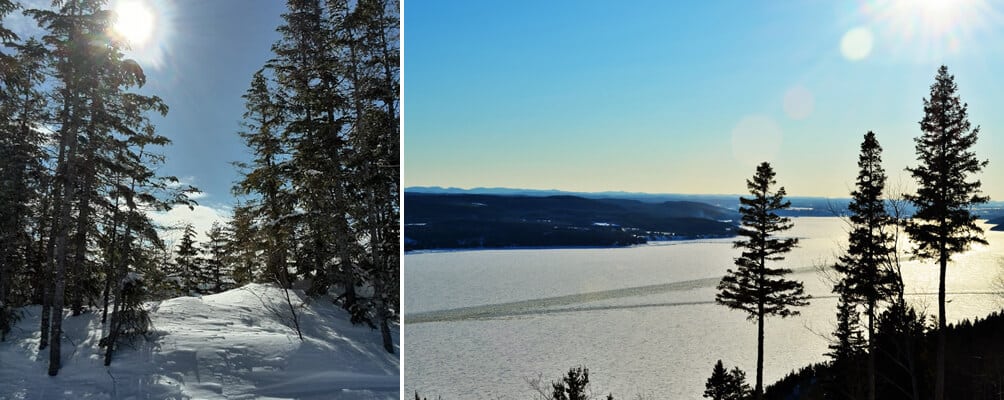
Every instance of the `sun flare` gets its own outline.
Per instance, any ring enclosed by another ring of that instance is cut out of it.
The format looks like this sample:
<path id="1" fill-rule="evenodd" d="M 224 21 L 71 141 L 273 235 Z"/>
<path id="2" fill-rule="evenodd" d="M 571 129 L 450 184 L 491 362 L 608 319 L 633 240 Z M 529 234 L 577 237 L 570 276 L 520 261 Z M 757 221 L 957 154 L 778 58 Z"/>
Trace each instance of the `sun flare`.
<path id="1" fill-rule="evenodd" d="M 133 46 L 138 47 L 142 47 L 150 40 L 153 35 L 156 21 L 155 14 L 145 2 L 138 0 L 123 0 L 118 3 L 114 9 L 116 16 L 116 20 L 113 27 L 114 31 L 120 35 Z"/>

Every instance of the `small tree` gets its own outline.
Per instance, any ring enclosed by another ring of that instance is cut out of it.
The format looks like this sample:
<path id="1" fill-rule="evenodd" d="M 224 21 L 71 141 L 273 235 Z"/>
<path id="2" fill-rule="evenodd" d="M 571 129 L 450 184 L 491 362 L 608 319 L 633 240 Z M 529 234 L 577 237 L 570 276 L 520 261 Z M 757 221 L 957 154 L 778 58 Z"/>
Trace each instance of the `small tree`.
<path id="1" fill-rule="evenodd" d="M 862 336 L 859 315 L 854 302 L 841 295 L 838 301 L 837 311 L 837 326 L 833 333 L 834 341 L 827 347 L 831 350 L 824 355 L 831 357 L 832 373 L 827 382 L 831 387 L 827 390 L 839 398 L 857 399 L 863 397 L 861 389 L 862 385 L 857 378 L 859 369 L 857 362 L 865 347 L 865 340 Z"/>
<path id="2" fill-rule="evenodd" d="M 588 369 L 584 367 L 571 368 L 565 377 L 561 381 L 552 383 L 553 390 L 552 395 L 552 400 L 588 400 L 587 389 L 589 382 Z"/>
<path id="3" fill-rule="evenodd" d="M 977 159 L 971 149 L 976 142 L 980 127 L 972 128 L 967 116 L 967 104 L 961 102 L 954 79 L 945 66 L 940 66 L 935 83 L 931 86 L 930 97 L 924 100 L 925 117 L 919 122 L 923 134 L 915 140 L 919 166 L 907 169 L 918 182 L 916 194 L 905 196 L 917 208 L 906 230 L 915 245 L 913 252 L 918 258 L 938 260 L 939 269 L 937 352 L 935 386 L 935 400 L 944 399 L 945 380 L 946 270 L 951 256 L 967 250 L 971 243 L 987 243 L 971 209 L 974 205 L 987 202 L 990 198 L 980 195 L 981 181 L 968 179 L 981 171 L 989 162 Z"/>
<path id="4" fill-rule="evenodd" d="M 200 291 L 198 287 L 201 281 L 200 277 L 201 271 L 199 251 L 195 244 L 195 239 L 196 231 L 191 223 L 185 225 L 183 233 L 176 251 L 175 263 L 177 268 L 177 277 L 180 281 L 181 285 L 181 289 L 184 295 L 192 295 Z"/>
<path id="5" fill-rule="evenodd" d="M 232 278 L 231 266 L 232 262 L 227 252 L 230 240 L 228 234 L 220 223 L 214 221 L 210 229 L 207 233 L 207 242 L 203 243 L 202 252 L 204 256 L 203 270 L 206 281 L 200 282 L 206 286 L 211 293 L 218 293 L 231 288 Z"/>
<path id="6" fill-rule="evenodd" d="M 718 285 L 716 303 L 747 312 L 749 320 L 756 320 L 758 325 L 757 371 L 756 379 L 755 396 L 758 400 L 763 396 L 763 364 L 764 318 L 769 315 L 785 317 L 799 314 L 792 308 L 807 305 L 810 296 L 804 293 L 802 282 L 783 279 L 792 270 L 785 268 L 769 268 L 766 262 L 783 260 L 783 254 L 788 252 L 797 245 L 797 238 L 779 238 L 775 236 L 793 227 L 789 218 L 779 216 L 777 212 L 790 207 L 790 202 L 783 199 L 786 191 L 783 187 L 773 191 L 775 173 L 768 162 L 763 162 L 757 168 L 756 175 L 746 183 L 753 198 L 740 197 L 741 225 L 737 233 L 748 239 L 735 241 L 733 247 L 743 249 L 741 256 L 735 259 L 736 270 L 729 269 Z"/>
<path id="7" fill-rule="evenodd" d="M 589 373 L 588 368 L 580 366 L 569 370 L 566 376 L 559 381 L 551 383 L 549 388 L 544 384 L 542 375 L 535 378 L 528 378 L 527 382 L 536 393 L 536 398 L 543 400 L 588 400 L 593 399 L 589 385 Z M 614 400 L 613 394 L 609 394 L 604 398 L 607 400 Z"/>
<path id="8" fill-rule="evenodd" d="M 864 339 L 860 327 L 860 320 L 854 303 L 841 296 L 838 301 L 837 326 L 833 334 L 836 341 L 827 346 L 831 351 L 825 354 L 831 358 L 835 364 L 849 361 L 860 354 L 864 348 Z"/>
<path id="9" fill-rule="evenodd" d="M 748 398 L 751 391 L 749 386 L 745 381 L 745 373 L 736 366 L 730 371 L 726 370 L 721 360 L 718 361 L 714 367 L 713 372 L 706 383 L 706 388 L 703 397 L 715 400 L 742 400 Z"/>

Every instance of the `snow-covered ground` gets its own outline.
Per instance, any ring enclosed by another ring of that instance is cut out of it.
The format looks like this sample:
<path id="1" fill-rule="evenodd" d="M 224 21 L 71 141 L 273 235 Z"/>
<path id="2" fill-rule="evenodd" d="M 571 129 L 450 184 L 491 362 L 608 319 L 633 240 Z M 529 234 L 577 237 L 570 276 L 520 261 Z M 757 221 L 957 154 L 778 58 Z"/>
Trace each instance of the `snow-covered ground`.
<path id="1" fill-rule="evenodd" d="M 104 334 L 99 313 L 86 313 L 77 317 L 65 317 L 62 347 L 63 367 L 55 378 L 47 375 L 48 350 L 38 353 L 40 306 L 24 308 L 24 317 L 0 346 L 0 399 L 399 399 L 399 328 L 392 326 L 396 355 L 383 350 L 380 333 L 365 326 L 353 326 L 344 311 L 326 301 L 313 301 L 298 308 L 304 339 L 300 341 L 292 327 L 283 291 L 272 286 L 253 284 L 223 293 L 201 297 L 182 297 L 149 304 L 153 328 L 146 340 L 140 338 L 118 348 L 110 367 L 103 366 L 103 353 L 97 343 Z M 290 291 L 295 305 L 302 305 L 303 293 Z"/>

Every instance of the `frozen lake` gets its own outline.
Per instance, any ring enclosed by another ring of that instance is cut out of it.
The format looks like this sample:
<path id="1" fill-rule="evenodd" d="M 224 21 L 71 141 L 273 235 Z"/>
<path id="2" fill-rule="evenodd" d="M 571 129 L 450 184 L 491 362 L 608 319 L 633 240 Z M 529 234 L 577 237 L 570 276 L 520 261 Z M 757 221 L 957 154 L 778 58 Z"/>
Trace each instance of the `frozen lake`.
<path id="1" fill-rule="evenodd" d="M 718 358 L 728 366 L 739 365 L 752 383 L 755 378 L 756 326 L 742 313 L 714 304 L 715 286 L 738 254 L 728 239 L 660 243 L 628 248 L 579 249 L 487 250 L 406 254 L 404 261 L 404 396 L 418 391 L 424 397 L 452 400 L 475 398 L 527 399 L 532 394 L 524 379 L 543 373 L 546 381 L 557 379 L 573 366 L 586 365 L 595 394 L 613 393 L 616 398 L 701 398 L 705 382 Z M 838 218 L 797 218 L 791 234 L 800 238 L 800 245 L 782 263 L 796 271 L 788 277 L 802 281 L 813 299 L 800 315 L 789 319 L 767 318 L 765 336 L 765 384 L 775 381 L 793 369 L 825 359 L 829 335 L 834 329 L 836 300 L 831 291 L 832 282 L 816 267 L 832 263 L 846 241 L 846 224 Z M 1004 252 L 1004 232 L 987 232 L 988 246 L 978 246 L 956 258 L 949 267 L 947 316 L 950 321 L 983 316 L 1004 304 L 998 293 Z M 905 261 L 903 268 L 910 302 L 931 314 L 936 313 L 937 269 L 932 262 Z"/>

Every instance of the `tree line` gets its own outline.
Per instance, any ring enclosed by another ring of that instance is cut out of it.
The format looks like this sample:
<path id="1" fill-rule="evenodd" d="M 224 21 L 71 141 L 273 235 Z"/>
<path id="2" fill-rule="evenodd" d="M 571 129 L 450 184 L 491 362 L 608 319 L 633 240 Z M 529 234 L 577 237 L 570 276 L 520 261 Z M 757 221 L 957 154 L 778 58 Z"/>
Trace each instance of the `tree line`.
<path id="1" fill-rule="evenodd" d="M 400 101 L 399 2 L 392 0 L 289 0 L 279 28 L 280 40 L 272 46 L 274 57 L 255 73 L 245 94 L 244 130 L 239 133 L 252 153 L 252 161 L 236 164 L 242 174 L 233 191 L 244 200 L 234 208 L 234 242 L 241 244 L 231 255 L 241 261 L 240 273 L 287 287 L 298 281 L 308 282 L 307 294 L 317 296 L 335 294 L 337 302 L 351 314 L 352 321 L 380 328 L 386 350 L 393 352 L 390 327 L 399 317 L 399 192 L 399 119 Z"/>
<path id="2" fill-rule="evenodd" d="M 928 97 L 924 99 L 925 117 L 920 121 L 921 135 L 914 140 L 918 166 L 905 168 L 917 182 L 916 192 L 902 195 L 917 210 L 910 216 L 902 215 L 903 203 L 885 196 L 886 175 L 881 160 L 882 149 L 874 132 L 865 133 L 858 161 L 859 172 L 849 208 L 849 244 L 832 268 L 840 277 L 832 289 L 838 296 L 837 325 L 828 355 L 831 359 L 827 398 L 889 398 L 894 395 L 912 399 L 926 398 L 929 392 L 935 400 L 943 400 L 946 389 L 946 275 L 951 256 L 967 251 L 972 243 L 986 244 L 971 208 L 990 199 L 981 194 L 981 181 L 973 178 L 989 163 L 972 152 L 980 130 L 968 122 L 967 105 L 960 100 L 954 78 L 943 65 L 938 71 Z M 738 233 L 747 239 L 734 242 L 743 252 L 718 286 L 717 303 L 743 311 L 758 324 L 758 340 L 756 382 L 751 393 L 731 391 L 725 396 L 711 389 L 721 383 L 719 365 L 708 384 L 707 398 L 763 398 L 764 319 L 768 316 L 786 317 L 798 314 L 797 307 L 809 304 L 801 282 L 784 279 L 791 269 L 771 266 L 797 245 L 797 239 L 780 236 L 792 226 L 790 220 L 776 214 L 791 205 L 783 200 L 784 188 L 772 189 L 776 184 L 770 163 L 763 162 L 748 184 L 752 198 L 741 198 L 742 225 Z M 938 309 L 937 325 L 930 328 L 935 338 L 932 388 L 927 388 L 927 375 L 916 358 L 925 327 L 923 315 L 905 302 L 898 241 L 903 231 L 914 245 L 908 251 L 918 260 L 935 260 L 939 269 Z M 880 374 L 876 365 L 878 356 L 896 366 Z M 878 378 L 883 378 L 882 387 L 897 389 L 877 397 Z M 859 373 L 862 362 L 866 373 Z"/>
<path id="3" fill-rule="evenodd" d="M 50 9 L 23 9 L 13 0 L 0 0 L 0 18 L 19 11 L 33 18 L 44 33 L 40 38 L 23 38 L 0 24 L 0 295 L 0 341 L 24 315 L 24 305 L 41 305 L 39 353 L 48 351 L 49 375 L 59 373 L 64 318 L 100 311 L 107 334 L 101 341 L 107 366 L 123 339 L 146 332 L 150 321 L 142 302 L 176 296 L 215 293 L 247 282 L 273 282 L 287 289 L 297 282 L 309 282 L 309 295 L 330 297 L 350 312 L 354 322 L 381 328 L 386 349 L 393 352 L 389 329 L 398 317 L 399 70 L 398 5 L 392 1 L 289 1 L 272 58 L 251 80 L 241 134 L 254 156 L 250 162 L 237 164 L 242 173 L 233 191 L 241 197 L 231 218 L 208 231 L 208 242 L 196 244 L 194 227 L 187 226 L 177 247 L 168 246 L 163 239 L 164 228 L 154 223 L 150 213 L 197 204 L 188 196 L 198 189 L 156 171 L 165 160 L 160 150 L 171 142 L 151 123 L 151 115 L 166 115 L 169 107 L 157 96 L 136 93 L 147 82 L 142 66 L 124 56 L 128 44 L 110 29 L 115 17 L 104 0 L 56 0 Z"/>

